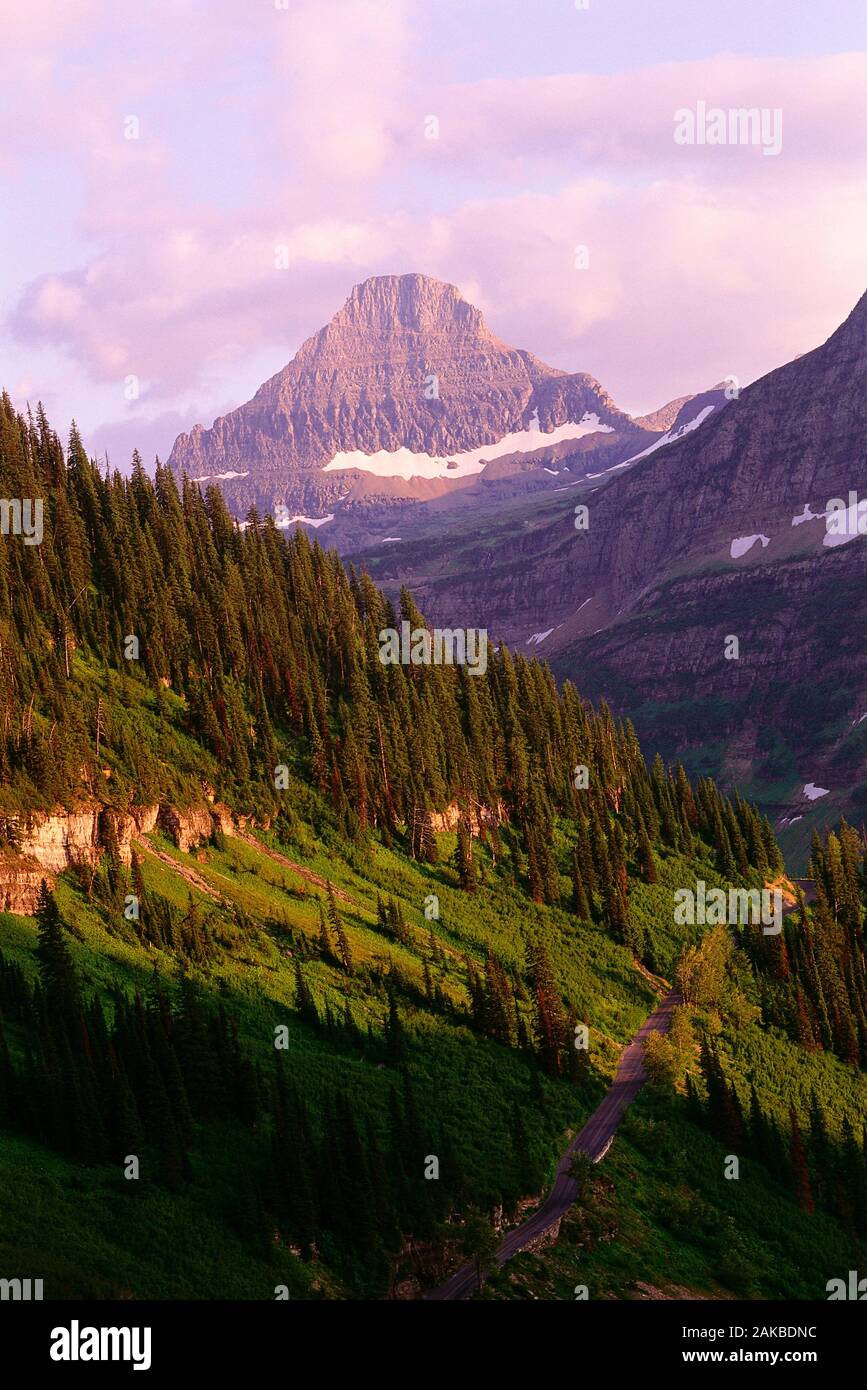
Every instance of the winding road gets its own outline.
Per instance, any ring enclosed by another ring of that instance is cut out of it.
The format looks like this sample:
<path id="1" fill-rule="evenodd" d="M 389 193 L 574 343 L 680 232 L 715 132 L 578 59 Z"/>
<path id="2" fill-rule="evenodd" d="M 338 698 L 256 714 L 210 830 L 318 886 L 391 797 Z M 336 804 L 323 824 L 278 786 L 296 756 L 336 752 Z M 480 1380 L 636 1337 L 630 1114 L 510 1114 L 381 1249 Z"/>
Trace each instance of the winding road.
<path id="1" fill-rule="evenodd" d="M 649 1015 L 622 1054 L 614 1080 L 602 1101 L 564 1153 L 559 1163 L 554 1183 L 547 1197 L 529 1219 L 507 1235 L 497 1251 L 497 1264 L 501 1265 L 552 1227 L 564 1215 L 575 1200 L 577 1185 L 568 1173 L 573 1157 L 579 1151 L 586 1153 L 594 1163 L 599 1162 L 608 1150 L 625 1111 L 641 1089 L 646 1078 L 643 1062 L 644 1042 L 651 1032 L 667 1032 L 673 1011 L 682 1000 L 677 990 L 673 988 L 662 1000 L 655 1011 Z M 442 1285 L 426 1294 L 426 1300 L 460 1300 L 477 1291 L 477 1277 L 474 1263 L 470 1261 L 464 1265 Z"/>

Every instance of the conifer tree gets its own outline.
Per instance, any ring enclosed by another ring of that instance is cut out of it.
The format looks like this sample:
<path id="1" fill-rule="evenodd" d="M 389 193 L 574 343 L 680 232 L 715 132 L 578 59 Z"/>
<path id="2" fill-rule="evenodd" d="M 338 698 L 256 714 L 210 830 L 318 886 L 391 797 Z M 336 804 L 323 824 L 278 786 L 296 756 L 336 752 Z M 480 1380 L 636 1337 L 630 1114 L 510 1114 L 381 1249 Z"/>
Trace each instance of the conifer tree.
<path id="1" fill-rule="evenodd" d="M 318 903 L 319 926 L 318 935 L 319 951 L 321 959 L 327 961 L 331 959 L 332 952 L 329 926 L 326 918 L 321 899 Z"/>
<path id="2" fill-rule="evenodd" d="M 651 842 L 642 822 L 638 844 L 638 857 L 639 867 L 642 878 L 645 883 L 652 884 L 657 881 L 656 865 Z"/>
<path id="3" fill-rule="evenodd" d="M 806 1152 L 796 1112 L 793 1105 L 790 1109 L 790 1135 L 789 1156 L 793 1188 L 799 1207 L 810 1214 L 815 1207 L 811 1186 Z"/>
<path id="4" fill-rule="evenodd" d="M 460 886 L 465 892 L 472 893 L 476 891 L 477 880 L 472 848 L 472 838 L 468 824 L 463 817 L 459 824 L 457 832 L 457 842 L 455 854 L 455 867 L 458 875 Z"/>
<path id="5" fill-rule="evenodd" d="M 77 1012 L 80 1005 L 80 993 L 76 973 L 66 941 L 61 917 L 54 898 L 43 878 L 40 888 L 35 915 L 38 933 L 37 956 L 41 981 L 49 1013 L 69 1022 Z"/>
<path id="6" fill-rule="evenodd" d="M 391 1065 L 401 1065 L 405 1055 L 405 1038 L 403 1026 L 399 1014 L 394 990 L 390 989 L 388 995 L 388 1013 L 385 1029 L 386 1051 L 387 1059 Z"/>
<path id="7" fill-rule="evenodd" d="M 591 921 L 591 911 L 580 865 L 579 855 L 577 849 L 573 853 L 572 880 L 572 908 L 578 918 L 585 921 Z"/>

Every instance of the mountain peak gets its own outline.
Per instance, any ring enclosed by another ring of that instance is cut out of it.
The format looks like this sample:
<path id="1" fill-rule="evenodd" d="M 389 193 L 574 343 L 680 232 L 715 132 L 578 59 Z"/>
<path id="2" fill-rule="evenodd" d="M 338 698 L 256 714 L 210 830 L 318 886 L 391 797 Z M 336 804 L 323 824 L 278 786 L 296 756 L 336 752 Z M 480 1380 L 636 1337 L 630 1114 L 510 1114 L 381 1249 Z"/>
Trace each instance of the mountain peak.
<path id="1" fill-rule="evenodd" d="M 348 296 L 347 305 L 365 305 L 381 301 L 394 305 L 418 305 L 448 301 L 452 303 L 463 300 L 463 296 L 456 285 L 416 271 L 402 274 L 371 276 L 355 285 Z"/>
<path id="2" fill-rule="evenodd" d="M 210 429 L 196 429 L 176 439 L 169 466 L 200 480 L 215 478 L 225 483 L 241 514 L 252 504 L 270 509 L 276 499 L 296 508 L 329 510 L 347 495 L 347 468 L 381 477 L 388 461 L 367 465 L 368 456 L 401 453 L 418 456 L 417 475 L 429 476 L 455 459 L 534 428 L 540 436 L 571 424 L 576 438 L 588 432 L 587 420 L 612 435 L 617 427 L 643 437 L 591 376 L 561 372 L 494 336 L 481 313 L 454 284 L 418 272 L 370 277 L 357 284 L 327 324 L 304 342 L 294 359 L 261 386 L 251 401 L 215 421 Z M 396 477 L 414 462 L 404 458 L 393 463 Z M 473 460 L 473 471 L 481 471 L 481 460 Z M 330 468 L 339 454 L 343 457 L 337 469 Z"/>
<path id="3" fill-rule="evenodd" d="M 371 329 L 393 333 L 399 328 L 422 333 L 459 329 L 492 339 L 480 311 L 467 301 L 455 285 L 420 273 L 408 273 L 401 275 L 373 276 L 355 285 L 343 306 L 334 316 L 329 326 Z"/>

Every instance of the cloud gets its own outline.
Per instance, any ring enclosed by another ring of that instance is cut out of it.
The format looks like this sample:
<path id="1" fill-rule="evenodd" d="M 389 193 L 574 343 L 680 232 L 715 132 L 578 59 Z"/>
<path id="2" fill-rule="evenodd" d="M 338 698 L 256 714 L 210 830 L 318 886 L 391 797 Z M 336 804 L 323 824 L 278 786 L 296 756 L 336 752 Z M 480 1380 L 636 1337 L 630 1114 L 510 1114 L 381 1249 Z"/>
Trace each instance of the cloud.
<path id="1" fill-rule="evenodd" d="M 864 162 L 862 134 L 867 118 L 867 54 L 775 60 L 726 55 L 620 73 L 516 77 L 442 86 L 435 61 L 416 47 L 417 5 L 407 0 L 293 0 L 287 9 L 213 0 L 206 25 L 196 0 L 117 9 L 103 0 L 86 0 L 47 37 L 21 17 L 11 37 L 14 58 L 0 107 L 16 130 L 16 196 L 26 197 L 29 169 L 62 156 L 65 181 L 46 203 L 44 185 L 34 184 L 33 225 L 57 221 L 56 256 L 14 291 L 6 327 L 25 356 L 53 355 L 77 390 L 83 374 L 99 388 L 100 409 L 131 373 L 141 382 L 137 413 L 90 431 L 95 444 L 128 454 L 133 426 L 145 451 L 166 449 L 166 431 L 190 426 L 190 401 L 200 402 L 203 420 L 239 391 L 245 365 L 266 355 L 279 365 L 342 304 L 352 285 L 370 274 L 418 270 L 452 280 L 487 313 L 494 332 L 566 369 L 592 371 L 624 406 L 642 409 L 735 372 L 744 381 L 826 337 L 863 289 Z M 780 106 L 784 117 L 783 152 L 774 160 L 751 148 L 677 146 L 673 112 L 700 100 L 723 106 Z M 123 118 L 139 112 L 143 138 L 124 140 Z M 589 246 L 590 269 L 575 269 L 575 247 Z M 439 139 L 423 135 L 427 114 L 440 118 Z"/>
<path id="2" fill-rule="evenodd" d="M 347 278 L 346 257 L 338 252 L 358 239 L 357 229 L 324 228 L 324 240 L 336 255 L 312 254 L 317 232 L 314 226 L 294 230 L 288 243 L 277 242 L 258 226 L 240 233 L 223 224 L 196 229 L 175 225 L 120 252 L 109 252 L 77 270 L 42 276 L 28 286 L 11 318 L 11 328 L 22 344 L 63 346 L 75 362 L 84 363 L 95 382 L 121 384 L 128 374 L 139 377 L 142 397 L 159 400 L 178 394 L 272 343 L 283 343 L 288 354 L 316 327 L 322 301 L 339 308 Z M 286 270 L 277 267 L 277 252 L 288 244 L 291 259 Z"/>
<path id="3" fill-rule="evenodd" d="M 623 405 L 648 408 L 681 391 L 699 389 L 732 372 L 745 382 L 820 342 L 839 323 L 865 285 L 860 233 L 867 218 L 867 190 L 859 181 L 833 183 L 826 197 L 805 201 L 800 180 L 792 177 L 768 202 L 761 187 L 748 185 L 722 200 L 698 180 L 665 179 L 639 188 L 583 179 L 553 192 L 476 199 L 434 219 L 396 214 L 360 223 L 307 224 L 290 232 L 288 270 L 274 269 L 274 245 L 262 231 L 231 241 L 212 228 L 207 236 L 187 232 L 145 249 L 131 276 L 126 258 L 109 257 L 81 272 L 47 277 L 31 287 L 14 321 L 20 338 L 41 344 L 62 342 L 96 379 L 121 385 L 128 372 L 141 378 L 142 404 L 170 401 L 181 390 L 224 395 L 234 370 L 251 355 L 272 344 L 279 364 L 338 309 L 354 283 L 370 274 L 418 270 L 455 282 L 486 313 L 493 331 L 558 367 L 593 372 Z M 577 246 L 588 247 L 589 269 L 575 269 Z"/>
<path id="4" fill-rule="evenodd" d="M 4 54 L 15 63 L 11 78 L 20 71 L 20 62 L 28 60 L 45 60 L 65 51 L 71 43 L 79 40 L 96 21 L 107 13 L 109 7 L 105 0 L 79 0 L 60 6 L 56 0 L 27 0 L 26 4 L 17 0 L 3 0 L 0 4 L 0 24 L 3 34 Z"/>
<path id="5" fill-rule="evenodd" d="M 646 410 L 680 393 L 705 388 L 731 373 L 745 383 L 826 339 L 853 307 L 867 280 L 859 229 L 867 217 L 867 188 L 860 179 L 831 185 L 827 197 L 805 201 L 800 180 L 792 177 L 769 203 L 760 186 L 748 185 L 722 200 L 698 181 L 660 180 L 646 187 L 616 186 L 599 179 L 578 181 L 552 193 L 522 194 L 472 202 L 439 221 L 427 238 L 418 233 L 424 268 L 469 289 L 496 334 L 561 368 L 591 371 L 625 409 Z M 589 269 L 575 269 L 575 247 L 588 246 Z"/>
<path id="6" fill-rule="evenodd" d="M 863 169 L 864 151 L 862 132 L 867 122 L 867 53 L 850 53 L 807 59 L 756 58 L 735 54 L 608 74 L 571 74 L 493 79 L 440 90 L 433 99 L 441 115 L 441 136 L 434 149 L 441 159 L 475 170 L 483 177 L 524 181 L 559 171 L 560 176 L 605 169 L 610 175 L 634 170 L 650 178 L 666 173 L 688 176 L 700 171 L 708 178 L 721 181 L 772 177 L 775 161 L 764 158 L 760 147 L 737 145 L 679 145 L 674 141 L 675 112 L 700 102 L 723 109 L 781 109 L 783 120 L 783 145 L 779 165 L 797 164 L 819 177 L 845 167 Z M 425 150 L 421 135 L 414 136 L 413 150 L 420 157 Z"/>
<path id="7" fill-rule="evenodd" d="M 294 156 L 304 175 L 313 174 L 317 188 L 325 192 L 331 181 L 340 181 L 334 189 L 338 202 L 344 195 L 344 184 L 359 184 L 380 174 L 395 154 L 396 130 L 404 123 L 409 102 L 410 8 L 404 0 L 331 0 L 327 8 L 318 0 L 291 0 L 283 23 L 275 28 L 277 71 L 287 97 L 278 126 L 286 149 Z"/>

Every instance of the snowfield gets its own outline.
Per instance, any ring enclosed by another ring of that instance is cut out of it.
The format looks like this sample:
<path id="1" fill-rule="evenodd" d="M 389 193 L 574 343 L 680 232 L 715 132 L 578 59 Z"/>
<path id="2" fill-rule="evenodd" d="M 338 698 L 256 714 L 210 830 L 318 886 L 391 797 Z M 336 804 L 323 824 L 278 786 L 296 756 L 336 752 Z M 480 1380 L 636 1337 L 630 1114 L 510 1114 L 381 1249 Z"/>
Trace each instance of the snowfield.
<path id="1" fill-rule="evenodd" d="M 297 514 L 285 520 L 281 520 L 275 523 L 278 529 L 285 529 L 298 522 L 305 523 L 317 528 L 335 519 L 335 514 L 332 513 L 320 518 L 313 518 Z"/>
<path id="2" fill-rule="evenodd" d="M 803 512 L 799 515 L 793 517 L 791 523 L 793 527 L 798 526 L 808 521 L 824 518 L 827 514 L 824 512 L 814 513 L 811 509 L 810 502 L 804 504 Z"/>
<path id="3" fill-rule="evenodd" d="M 532 428 L 507 434 L 497 442 L 467 452 L 440 457 L 402 447 L 394 451 L 380 450 L 372 454 L 366 454 L 359 450 L 338 452 L 322 471 L 355 469 L 383 477 L 399 477 L 407 481 L 414 477 L 434 478 L 449 477 L 464 477 L 480 473 L 489 461 L 515 453 L 529 453 L 566 440 L 580 438 L 593 433 L 613 433 L 613 427 L 600 424 L 598 415 L 586 413 L 580 422 L 568 422 L 547 433 L 539 429 Z M 448 468 L 450 462 L 457 466 Z"/>
<path id="4" fill-rule="evenodd" d="M 691 420 L 677 430 L 667 432 L 647 448 L 638 454 L 625 461 L 625 463 L 631 463 L 648 456 L 660 448 L 677 441 L 700 426 L 715 408 L 712 404 L 705 407 Z"/>
<path id="5" fill-rule="evenodd" d="M 761 541 L 763 549 L 770 543 L 770 538 L 760 534 L 738 538 L 731 540 L 730 553 L 732 559 L 736 559 L 741 557 L 751 549 L 757 541 Z"/>
<path id="6" fill-rule="evenodd" d="M 830 789 L 824 789 L 810 782 L 805 785 L 803 789 L 803 793 L 808 799 L 812 801 L 828 794 Z"/>
<path id="7" fill-rule="evenodd" d="M 248 477 L 249 471 L 240 472 L 230 471 L 225 472 L 212 475 L 204 475 L 190 479 L 192 481 L 198 483 L 212 480 L 219 481 Z"/>

